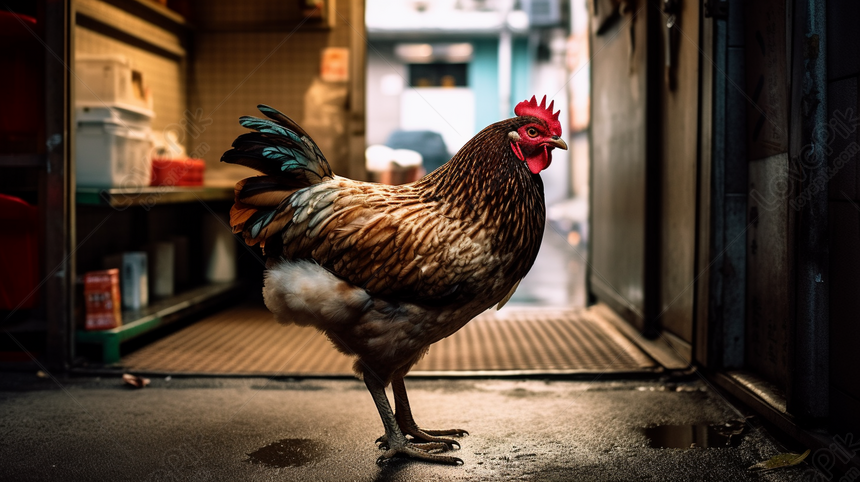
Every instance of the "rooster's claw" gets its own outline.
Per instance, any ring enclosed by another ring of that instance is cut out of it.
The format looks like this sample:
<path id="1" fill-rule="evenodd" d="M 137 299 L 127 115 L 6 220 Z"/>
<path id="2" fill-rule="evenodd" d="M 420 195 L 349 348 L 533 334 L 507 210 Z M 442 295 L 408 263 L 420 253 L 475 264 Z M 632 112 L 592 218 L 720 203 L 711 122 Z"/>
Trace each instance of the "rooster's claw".
<path id="1" fill-rule="evenodd" d="M 456 436 L 460 437 L 469 435 L 468 431 L 461 429 L 432 430 L 426 429 L 428 430 L 421 430 L 425 433 L 432 436 Z"/>
<path id="2" fill-rule="evenodd" d="M 431 430 L 423 431 L 419 429 L 407 432 L 413 444 L 425 450 L 429 444 L 439 444 L 439 449 L 448 450 L 461 449 L 461 444 L 457 441 L 452 439 L 435 437 L 435 434 L 460 436 L 469 433 L 462 430 Z M 388 442 L 388 436 L 385 434 L 378 438 L 375 442 L 380 450 L 387 450 L 390 448 Z"/>
<path id="3" fill-rule="evenodd" d="M 428 450 L 442 449 L 445 444 L 441 443 L 432 443 L 416 445 L 411 443 L 402 447 L 388 450 L 377 459 L 376 463 L 380 465 L 389 460 L 398 456 L 430 462 L 452 465 L 463 465 L 464 463 L 462 459 L 456 457 L 433 454 L 423 449 L 426 445 Z"/>
<path id="4" fill-rule="evenodd" d="M 378 444 L 378 448 L 382 450 L 388 450 L 389 448 L 388 442 L 388 438 L 387 434 L 385 434 L 376 439 L 375 443 Z"/>

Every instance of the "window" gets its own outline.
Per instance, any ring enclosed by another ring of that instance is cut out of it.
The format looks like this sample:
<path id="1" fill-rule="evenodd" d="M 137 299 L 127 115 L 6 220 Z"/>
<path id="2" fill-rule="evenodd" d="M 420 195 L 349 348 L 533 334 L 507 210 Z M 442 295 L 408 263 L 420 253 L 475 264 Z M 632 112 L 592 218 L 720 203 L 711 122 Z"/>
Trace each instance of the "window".
<path id="1" fill-rule="evenodd" d="M 465 87 L 467 84 L 467 63 L 434 63 L 414 64 L 409 64 L 409 81 L 411 87 Z"/>

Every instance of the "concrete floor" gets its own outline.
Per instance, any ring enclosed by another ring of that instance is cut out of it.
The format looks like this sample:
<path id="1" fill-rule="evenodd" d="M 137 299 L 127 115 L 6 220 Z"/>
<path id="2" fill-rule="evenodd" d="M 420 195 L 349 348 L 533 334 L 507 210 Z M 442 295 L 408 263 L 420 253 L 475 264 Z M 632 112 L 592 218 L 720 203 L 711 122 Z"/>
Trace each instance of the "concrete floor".
<path id="1" fill-rule="evenodd" d="M 472 433 L 462 439 L 462 450 L 452 452 L 466 463 L 456 467 L 397 460 L 379 468 L 374 462 L 380 453 L 373 443 L 383 428 L 363 383 L 355 380 L 278 380 L 254 378 L 221 378 L 153 379 L 150 387 L 138 390 L 123 385 L 119 378 L 73 378 L 57 382 L 30 374 L 2 373 L 0 385 L 0 480 L 74 480 L 307 481 L 508 480 L 630 481 L 635 480 L 688 481 L 803 480 L 807 465 L 762 474 L 749 472 L 746 468 L 785 449 L 751 421 L 738 448 L 650 449 L 642 428 L 650 425 L 724 422 L 742 417 L 700 381 L 679 384 L 650 381 L 406 380 L 418 423 L 430 428 L 465 428 Z M 305 466 L 281 467 L 252 462 L 248 454 L 284 439 L 304 439 Z"/>

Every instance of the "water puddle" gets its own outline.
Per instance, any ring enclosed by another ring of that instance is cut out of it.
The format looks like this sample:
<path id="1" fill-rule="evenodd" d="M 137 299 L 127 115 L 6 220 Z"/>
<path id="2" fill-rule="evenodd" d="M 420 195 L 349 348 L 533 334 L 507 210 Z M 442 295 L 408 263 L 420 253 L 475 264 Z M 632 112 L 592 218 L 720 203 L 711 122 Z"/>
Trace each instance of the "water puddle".
<path id="1" fill-rule="evenodd" d="M 296 467 L 310 464 L 321 459 L 325 448 L 322 443 L 308 439 L 284 439 L 272 443 L 253 452 L 248 454 L 250 462 L 257 463 L 279 468 L 290 467 Z"/>
<path id="2" fill-rule="evenodd" d="M 663 425 L 644 429 L 645 436 L 649 439 L 649 446 L 653 448 L 707 448 L 736 447 L 740 445 L 746 430 L 745 421 L 731 421 L 721 424 Z"/>

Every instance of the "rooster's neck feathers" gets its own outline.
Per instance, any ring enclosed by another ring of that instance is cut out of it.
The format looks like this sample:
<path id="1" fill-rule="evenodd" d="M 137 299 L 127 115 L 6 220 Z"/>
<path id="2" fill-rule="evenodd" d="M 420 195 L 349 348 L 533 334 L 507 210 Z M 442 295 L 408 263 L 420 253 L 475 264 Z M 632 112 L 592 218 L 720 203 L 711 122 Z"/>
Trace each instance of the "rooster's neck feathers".
<path id="1" fill-rule="evenodd" d="M 508 132 L 514 131 L 527 121 L 523 118 L 513 118 L 488 126 L 463 146 L 450 161 L 417 183 L 416 188 L 425 189 L 427 193 L 426 198 L 437 197 L 452 203 L 466 203 L 471 207 L 489 204 L 506 203 L 513 195 L 543 201 L 543 186 L 540 176 L 531 174 L 523 162 L 518 159 L 510 147 Z"/>

